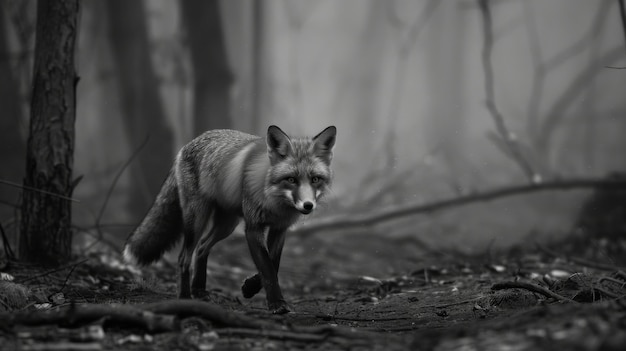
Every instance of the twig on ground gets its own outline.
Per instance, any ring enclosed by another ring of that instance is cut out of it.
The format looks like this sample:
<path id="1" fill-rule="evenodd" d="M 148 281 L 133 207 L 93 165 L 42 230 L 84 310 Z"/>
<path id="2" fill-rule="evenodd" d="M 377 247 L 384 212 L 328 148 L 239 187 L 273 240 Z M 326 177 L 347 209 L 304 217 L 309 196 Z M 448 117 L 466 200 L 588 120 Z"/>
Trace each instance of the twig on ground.
<path id="1" fill-rule="evenodd" d="M 435 308 L 439 309 L 460 305 L 475 302 L 479 300 L 484 298 L 484 296 L 479 296 L 473 298 L 455 302 L 444 304 L 436 304 L 420 306 L 423 308 Z"/>
<path id="2" fill-rule="evenodd" d="M 287 330 L 266 330 L 260 329 L 238 328 L 223 328 L 214 330 L 221 336 L 256 337 L 284 340 L 291 340 L 303 342 L 317 342 L 324 341 L 328 336 L 324 334 L 316 334 L 292 332 Z"/>
<path id="3" fill-rule="evenodd" d="M 1 299 L 0 300 L 0 304 L 4 307 L 6 311 L 11 311 L 13 308 L 6 303 Z"/>
<path id="4" fill-rule="evenodd" d="M 619 287 L 623 289 L 626 285 L 626 282 L 622 280 L 617 279 L 612 277 L 603 276 L 598 279 L 598 283 L 601 283 L 605 281 L 611 282 L 615 284 L 621 286 Z"/>
<path id="5" fill-rule="evenodd" d="M 75 269 L 81 264 L 87 261 L 87 259 L 77 263 L 74 265 L 72 267 L 68 274 L 67 274 L 65 279 L 61 287 L 58 291 L 58 292 L 62 292 L 66 286 L 69 279 Z"/>
<path id="6" fill-rule="evenodd" d="M 592 292 L 593 290 L 594 294 L 597 292 L 608 297 L 612 299 L 616 299 L 620 297 L 621 295 L 611 292 L 601 287 L 594 286 L 593 288 L 592 286 Z"/>
<path id="7" fill-rule="evenodd" d="M 311 314 L 316 318 L 326 320 L 338 320 L 343 321 L 366 322 L 379 322 L 392 321 L 407 320 L 411 320 L 411 317 L 404 317 L 382 318 L 371 318 L 349 317 L 345 316 L 343 317 L 335 315 L 325 314 Z"/>
<path id="8" fill-rule="evenodd" d="M 495 283 L 491 288 L 493 290 L 499 290 L 515 288 L 524 289 L 541 294 L 548 297 L 564 302 L 569 302 L 578 303 L 570 298 L 565 297 L 553 292 L 546 288 L 536 284 L 526 282 L 516 281 L 508 281 L 506 282 Z"/>

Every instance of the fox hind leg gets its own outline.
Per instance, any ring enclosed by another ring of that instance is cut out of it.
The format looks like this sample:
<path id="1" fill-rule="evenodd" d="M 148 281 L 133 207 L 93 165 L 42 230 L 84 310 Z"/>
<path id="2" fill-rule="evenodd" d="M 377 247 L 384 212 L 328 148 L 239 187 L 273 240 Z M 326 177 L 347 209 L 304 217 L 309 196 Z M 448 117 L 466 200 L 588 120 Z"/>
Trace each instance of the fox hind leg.
<path id="1" fill-rule="evenodd" d="M 208 222 L 202 236 L 198 242 L 192 256 L 192 268 L 191 291 L 193 296 L 201 296 L 205 291 L 206 287 L 207 261 L 211 248 L 218 242 L 229 236 L 234 230 L 239 221 L 238 216 L 233 216 L 225 210 L 214 206 L 212 213 L 212 220 Z"/>
<path id="2" fill-rule="evenodd" d="M 191 293 L 190 280 L 191 276 L 190 271 L 190 267 L 196 245 L 211 216 L 211 209 L 207 202 L 203 201 L 199 198 L 187 198 L 186 201 L 182 201 L 183 215 L 183 226 L 184 238 L 183 245 L 180 252 L 178 261 L 180 269 L 179 294 L 179 298 L 191 298 Z M 186 198 L 181 196 L 182 200 Z"/>

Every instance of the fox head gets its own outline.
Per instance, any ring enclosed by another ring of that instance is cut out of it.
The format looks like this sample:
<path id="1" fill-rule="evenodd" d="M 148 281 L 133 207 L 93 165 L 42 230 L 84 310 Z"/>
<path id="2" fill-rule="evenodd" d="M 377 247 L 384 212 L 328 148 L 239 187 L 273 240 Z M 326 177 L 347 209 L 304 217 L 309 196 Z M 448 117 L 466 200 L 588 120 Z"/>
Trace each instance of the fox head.
<path id="1" fill-rule="evenodd" d="M 266 142 L 270 164 L 268 176 L 269 186 L 273 195 L 277 196 L 303 214 L 309 214 L 316 208 L 317 204 L 330 185 L 332 178 L 332 171 L 330 167 L 336 135 L 336 127 L 332 126 L 328 127 L 312 138 L 291 138 L 276 126 L 272 125 L 268 129 Z"/>

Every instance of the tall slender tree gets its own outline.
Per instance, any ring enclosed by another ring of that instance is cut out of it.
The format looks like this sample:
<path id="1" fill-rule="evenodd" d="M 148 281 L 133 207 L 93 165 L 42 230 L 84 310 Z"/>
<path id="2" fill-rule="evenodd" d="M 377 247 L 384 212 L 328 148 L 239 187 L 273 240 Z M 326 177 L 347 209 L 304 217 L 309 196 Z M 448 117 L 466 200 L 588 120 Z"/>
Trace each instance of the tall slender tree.
<path id="1" fill-rule="evenodd" d="M 135 150 L 139 148 L 145 138 L 149 137 L 148 142 L 138 154 L 137 161 L 131 165 L 131 185 L 128 192 L 131 216 L 137 221 L 144 215 L 157 194 L 170 167 L 173 156 L 173 134 L 167 122 L 159 93 L 159 81 L 152 64 L 146 13 L 143 1 L 106 0 L 108 15 L 109 37 L 111 44 L 114 63 L 118 71 L 118 89 L 127 135 L 131 149 Z"/>
<path id="2" fill-rule="evenodd" d="M 232 126 L 230 111 L 230 90 L 233 78 L 228 62 L 218 0 L 187 0 L 181 2 L 183 18 L 187 31 L 187 38 L 189 45 L 194 76 L 194 100 L 193 133 L 197 135 L 209 129 L 228 128 Z"/>
<path id="3" fill-rule="evenodd" d="M 14 182 L 18 182 L 23 178 L 25 165 L 24 159 L 26 146 L 22 133 L 19 132 L 21 128 L 22 113 L 20 103 L 19 85 L 12 68 L 9 51 L 10 53 L 5 20 L 5 4 L 0 4 L 0 77 L 2 77 L 2 84 L 0 84 L 0 110 L 4 116 L 0 120 L 0 157 L 4 165 L 0 169 L 0 179 Z M 0 184 L 0 201 L 7 203 L 12 203 L 17 199 L 19 189 Z M 13 208 L 0 205 L 0 220 L 13 215 Z"/>
<path id="4" fill-rule="evenodd" d="M 71 196 L 73 188 L 72 179 L 74 140 L 74 127 L 76 108 L 76 89 L 77 77 L 74 64 L 75 44 L 78 31 L 77 27 L 79 8 L 78 0 L 39 0 L 37 7 L 37 22 L 30 125 L 27 145 L 25 187 L 23 199 L 19 253 L 22 260 L 44 264 L 54 264 L 70 259 L 72 235 L 71 228 L 71 204 L 67 198 Z"/>

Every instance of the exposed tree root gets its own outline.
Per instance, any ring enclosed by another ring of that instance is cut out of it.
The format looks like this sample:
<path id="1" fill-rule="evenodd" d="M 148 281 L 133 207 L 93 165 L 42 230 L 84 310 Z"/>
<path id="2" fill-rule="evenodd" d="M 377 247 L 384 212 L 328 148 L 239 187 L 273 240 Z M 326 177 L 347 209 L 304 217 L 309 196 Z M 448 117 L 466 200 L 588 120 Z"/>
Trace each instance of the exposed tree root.
<path id="1" fill-rule="evenodd" d="M 128 325 L 144 329 L 149 332 L 159 332 L 177 330 L 179 326 L 179 321 L 175 316 L 167 315 L 162 315 L 143 310 L 130 305 L 116 304 L 78 304 L 62 307 L 58 307 L 46 310 L 23 311 L 0 314 L 0 324 L 3 327 L 8 327 L 16 325 L 37 326 L 54 324 L 75 327 L 91 323 L 100 320 L 117 325 Z"/>
<path id="2" fill-rule="evenodd" d="M 152 333 L 180 330 L 180 318 L 193 317 L 199 317 L 209 321 L 216 327 L 215 331 L 219 334 L 227 335 L 253 337 L 263 337 L 282 340 L 289 340 L 301 342 L 316 342 L 323 341 L 329 337 L 336 338 L 366 340 L 380 336 L 370 332 L 359 331 L 347 327 L 323 325 L 319 326 L 288 326 L 272 321 L 262 320 L 250 317 L 243 314 L 226 310 L 217 305 L 207 302 L 195 300 L 170 300 L 162 302 L 147 304 L 78 304 L 46 310 L 24 311 L 9 313 L 0 313 L 0 328 L 7 328 L 17 325 L 35 326 L 48 325 L 60 325 L 68 327 L 75 327 L 95 322 L 101 320 L 116 326 L 131 326 Z"/>
<path id="3" fill-rule="evenodd" d="M 134 305 L 135 307 L 158 314 L 174 315 L 181 318 L 189 317 L 193 316 L 202 318 L 210 321 L 216 325 L 222 327 L 255 328 L 259 329 L 270 327 L 275 327 L 274 323 L 268 322 L 247 316 L 242 314 L 229 311 L 215 304 L 198 300 L 171 300 L 155 303 Z"/>

